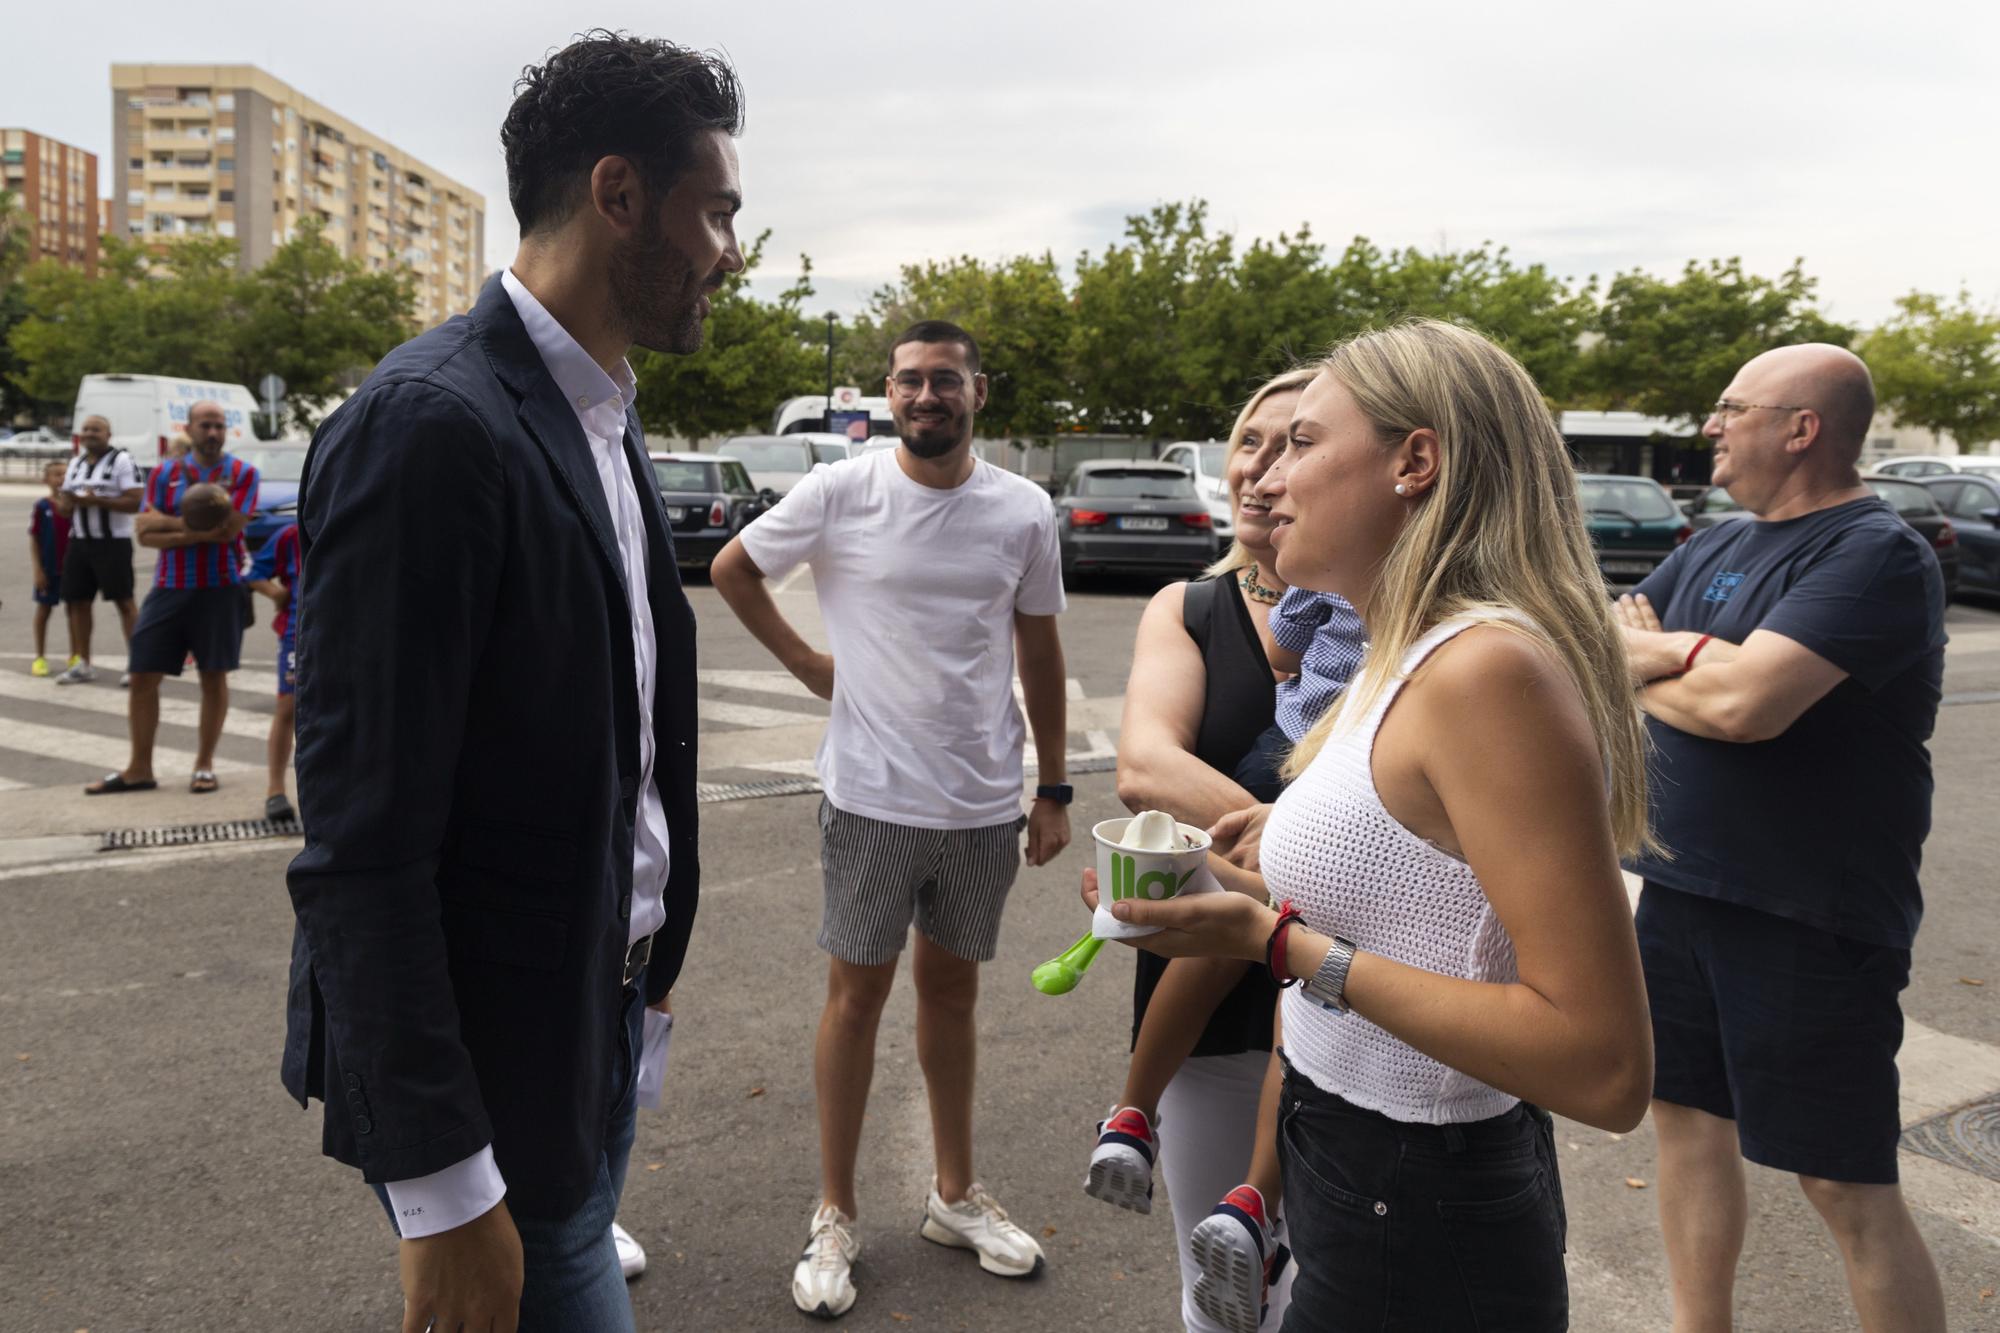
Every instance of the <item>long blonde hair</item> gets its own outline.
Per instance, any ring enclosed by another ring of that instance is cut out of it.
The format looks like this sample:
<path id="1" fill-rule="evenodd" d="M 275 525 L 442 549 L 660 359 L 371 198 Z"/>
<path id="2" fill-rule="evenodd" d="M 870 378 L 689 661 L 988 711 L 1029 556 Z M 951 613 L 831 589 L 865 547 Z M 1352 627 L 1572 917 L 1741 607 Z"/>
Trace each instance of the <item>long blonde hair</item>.
<path id="1" fill-rule="evenodd" d="M 1651 846 L 1646 803 L 1646 736 L 1627 673 L 1626 655 L 1588 535 L 1568 450 L 1536 385 L 1520 363 L 1478 332 L 1439 320 L 1417 319 L 1347 338 L 1311 369 L 1330 375 L 1352 395 L 1387 447 L 1426 427 L 1441 443 L 1436 483 L 1405 524 L 1383 561 L 1367 610 L 1371 644 L 1355 680 L 1294 750 L 1283 770 L 1288 779 L 1302 772 L 1324 745 L 1339 715 L 1377 702 L 1416 640 L 1442 622 L 1468 616 L 1490 620 L 1545 645 L 1562 661 L 1583 697 L 1609 776 L 1613 832 L 1621 856 Z"/>
<path id="2" fill-rule="evenodd" d="M 1317 364 L 1308 364 L 1284 371 L 1257 389 L 1241 408 L 1231 429 L 1225 454 L 1225 465 L 1244 446 L 1244 436 L 1250 419 L 1263 402 L 1274 394 L 1300 391 L 1318 375 L 1320 368 Z M 1253 563 L 1253 557 L 1239 541 L 1232 541 L 1231 546 L 1205 572 L 1205 576 L 1217 576 L 1237 571 Z M 1233 492 L 1230 497 L 1233 507 L 1237 497 Z"/>

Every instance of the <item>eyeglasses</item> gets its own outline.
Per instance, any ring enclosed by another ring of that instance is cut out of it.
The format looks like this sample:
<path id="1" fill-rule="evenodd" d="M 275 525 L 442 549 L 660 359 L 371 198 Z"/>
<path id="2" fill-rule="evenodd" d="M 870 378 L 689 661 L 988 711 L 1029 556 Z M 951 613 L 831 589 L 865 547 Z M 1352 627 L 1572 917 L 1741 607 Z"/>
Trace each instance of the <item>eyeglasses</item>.
<path id="1" fill-rule="evenodd" d="M 940 398 L 953 398 L 963 395 L 966 385 L 966 379 L 956 371 L 944 370 L 930 373 L 928 377 L 916 372 L 903 372 L 890 377 L 890 384 L 901 396 L 913 398 L 920 395 L 926 385 L 926 377 L 933 393 Z"/>
<path id="2" fill-rule="evenodd" d="M 1801 406 L 1742 403 L 1726 399 L 1719 399 L 1712 408 L 1711 416 L 1720 420 L 1725 426 L 1748 412 L 1756 410 L 1797 411 L 1813 410 Z"/>

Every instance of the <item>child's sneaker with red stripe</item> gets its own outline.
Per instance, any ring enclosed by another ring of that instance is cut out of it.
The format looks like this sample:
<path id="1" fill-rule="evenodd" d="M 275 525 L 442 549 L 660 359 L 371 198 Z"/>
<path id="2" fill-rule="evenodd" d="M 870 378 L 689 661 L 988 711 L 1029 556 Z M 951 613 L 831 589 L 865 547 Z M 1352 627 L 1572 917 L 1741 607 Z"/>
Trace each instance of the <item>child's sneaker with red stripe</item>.
<path id="1" fill-rule="evenodd" d="M 1269 1217 L 1261 1191 L 1247 1184 L 1233 1188 L 1193 1230 L 1189 1239 L 1190 1250 L 1200 1271 L 1190 1296 L 1196 1308 L 1230 1333 L 1257 1333 L 1266 1312 L 1270 1287 L 1275 1284 L 1290 1258 L 1289 1250 L 1275 1239 L 1276 1223 Z"/>
<path id="2" fill-rule="evenodd" d="M 1153 1188 L 1153 1174 L 1157 1153 L 1156 1129 L 1137 1107 L 1113 1106 L 1106 1120 L 1098 1124 L 1098 1136 L 1090 1161 L 1084 1189 L 1089 1196 L 1144 1215 L 1150 1213 Z"/>

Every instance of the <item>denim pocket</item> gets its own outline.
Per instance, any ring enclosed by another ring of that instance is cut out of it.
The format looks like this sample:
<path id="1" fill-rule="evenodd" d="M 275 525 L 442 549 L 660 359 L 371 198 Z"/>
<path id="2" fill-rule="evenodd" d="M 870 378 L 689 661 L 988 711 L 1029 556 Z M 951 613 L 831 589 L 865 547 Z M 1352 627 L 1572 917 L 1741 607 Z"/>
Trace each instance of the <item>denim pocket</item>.
<path id="1" fill-rule="evenodd" d="M 1279 1126 L 1280 1154 L 1290 1241 L 1298 1267 L 1285 1329 L 1381 1329 L 1388 1326 L 1392 1284 L 1389 1268 L 1390 1217 L 1387 1202 L 1360 1194 L 1343 1183 L 1335 1158 L 1341 1138 L 1337 1130 L 1322 1136 L 1311 1132 L 1326 1125 L 1302 1122 L 1301 1105 L 1288 1098 Z"/>
<path id="2" fill-rule="evenodd" d="M 1473 1317 L 1472 1327 L 1483 1333 L 1553 1333 L 1568 1329 L 1568 1303 L 1560 1210 L 1546 1171 L 1538 1163 L 1526 1185 L 1510 1195 L 1488 1201 L 1440 1201 L 1435 1205 Z"/>

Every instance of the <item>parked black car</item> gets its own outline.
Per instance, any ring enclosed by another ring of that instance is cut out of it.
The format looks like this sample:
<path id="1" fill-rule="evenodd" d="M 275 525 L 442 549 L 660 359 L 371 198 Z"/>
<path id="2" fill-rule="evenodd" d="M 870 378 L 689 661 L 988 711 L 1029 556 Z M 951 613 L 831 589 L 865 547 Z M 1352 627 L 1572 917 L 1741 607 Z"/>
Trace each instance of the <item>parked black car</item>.
<path id="1" fill-rule="evenodd" d="M 700 452 L 649 454 L 672 532 L 678 563 L 684 567 L 706 567 L 732 536 L 778 501 L 775 493 L 755 487 L 741 460 Z"/>
<path id="2" fill-rule="evenodd" d="M 1218 546 L 1211 515 L 1187 468 L 1153 462 L 1100 460 L 1077 465 L 1057 499 L 1063 574 L 1067 581 L 1082 573 L 1113 569 L 1196 575 L 1216 558 Z"/>
<path id="3" fill-rule="evenodd" d="M 1961 574 L 1961 559 L 1958 533 L 1930 491 L 1920 482 L 1887 476 L 1867 475 L 1861 479 L 1874 493 L 1892 506 L 1900 518 L 1918 532 L 1931 547 L 1938 560 L 1947 598 L 1956 594 Z"/>
<path id="4" fill-rule="evenodd" d="M 1967 592 L 1976 592 L 1990 596 L 2000 595 L 2000 477 L 1984 474 L 1954 474 L 1923 478 L 1921 483 L 1932 495 L 1957 530 L 1960 558 L 1960 587 Z"/>

